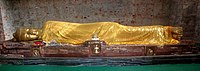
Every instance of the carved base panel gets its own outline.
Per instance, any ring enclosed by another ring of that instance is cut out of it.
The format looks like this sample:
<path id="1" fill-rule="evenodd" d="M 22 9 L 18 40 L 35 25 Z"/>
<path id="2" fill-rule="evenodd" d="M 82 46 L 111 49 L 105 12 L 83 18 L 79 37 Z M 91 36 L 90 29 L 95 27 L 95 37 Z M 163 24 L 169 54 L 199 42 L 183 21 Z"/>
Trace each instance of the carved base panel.
<path id="1" fill-rule="evenodd" d="M 187 63 L 199 63 L 200 57 L 200 51 L 199 47 L 195 46 L 195 44 L 190 42 L 180 44 L 172 45 L 157 46 L 153 45 L 107 45 L 98 41 L 87 41 L 88 43 L 87 44 L 79 45 L 70 45 L 70 44 L 55 46 L 36 46 L 32 44 L 34 43 L 28 42 L 14 42 L 6 41 L 0 43 L 0 64 L 17 64 L 22 65 L 20 64 L 27 65 L 57 65 L 78 66 L 92 66 L 96 65 L 105 66 L 120 66 L 139 65 L 143 65 L 162 64 L 166 64 Z"/>
<path id="2" fill-rule="evenodd" d="M 21 55 L 24 57 L 120 57 L 139 56 L 147 56 L 166 55 L 174 55 L 193 54 L 199 54 L 200 49 L 198 48 L 200 47 L 196 47 L 194 43 L 188 43 L 190 42 L 180 44 L 172 45 L 154 46 L 156 45 L 107 45 L 103 43 L 97 43 L 100 41 L 96 41 L 89 44 L 77 45 L 70 45 L 70 44 L 55 46 L 34 46 L 33 43 L 29 42 L 14 42 L 6 41 L 1 43 L 0 48 L 1 55 L 16 54 Z"/>

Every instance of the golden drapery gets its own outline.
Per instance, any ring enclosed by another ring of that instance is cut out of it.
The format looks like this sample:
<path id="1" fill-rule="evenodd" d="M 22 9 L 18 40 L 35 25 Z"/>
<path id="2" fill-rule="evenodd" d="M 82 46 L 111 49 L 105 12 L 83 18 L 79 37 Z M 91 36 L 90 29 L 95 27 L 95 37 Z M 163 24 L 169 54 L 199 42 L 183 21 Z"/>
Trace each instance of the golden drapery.
<path id="1" fill-rule="evenodd" d="M 49 21 L 45 23 L 45 24 L 42 28 L 43 33 L 42 36 L 42 40 L 46 42 L 49 42 L 53 40 L 59 43 L 79 44 L 80 44 L 88 40 L 91 40 L 91 36 L 94 34 L 98 34 L 99 39 L 104 41 L 108 44 L 149 44 L 156 45 L 171 44 L 175 44 L 179 43 L 179 41 L 175 39 L 172 38 L 171 29 L 170 31 L 171 26 L 134 26 L 136 27 L 130 26 L 124 26 L 119 24 L 115 22 L 104 22 L 86 23 L 77 23 L 65 22 L 53 21 Z"/>

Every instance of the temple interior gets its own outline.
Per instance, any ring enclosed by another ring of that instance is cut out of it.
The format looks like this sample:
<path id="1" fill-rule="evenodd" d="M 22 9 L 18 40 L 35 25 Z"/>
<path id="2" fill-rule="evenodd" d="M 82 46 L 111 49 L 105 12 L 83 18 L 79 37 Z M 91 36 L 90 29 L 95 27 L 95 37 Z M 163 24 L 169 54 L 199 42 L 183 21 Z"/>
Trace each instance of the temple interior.
<path id="1" fill-rule="evenodd" d="M 2 54 L 10 54 L 10 53 L 26 55 L 30 56 L 39 54 L 39 56 L 57 56 L 73 56 L 74 53 L 81 54 L 92 55 L 97 54 L 93 56 L 114 56 L 155 55 L 161 55 L 166 53 L 170 54 L 193 53 L 199 53 L 200 35 L 200 0 L 0 0 L 0 6 L 1 10 L 0 19 L 0 40 L 1 45 L 0 49 Z M 46 43 L 50 44 L 53 43 L 59 43 L 54 45 L 63 45 L 60 43 L 74 44 L 61 47 L 56 50 L 50 47 L 42 48 L 46 46 Z M 82 49 L 79 50 L 72 47 L 79 47 Z M 120 44 L 116 46 L 114 45 L 106 45 L 109 44 Z M 94 53 L 89 54 L 90 50 L 92 53 L 94 49 Z M 24 42 L 24 40 L 33 42 L 28 42 Z M 43 40 L 41 41 L 32 41 L 34 40 Z M 45 46 L 40 46 L 40 44 L 43 45 L 43 42 Z M 142 48 L 134 45 L 137 44 Z M 35 45 L 32 48 L 32 43 Z M 9 41 L 15 41 L 13 42 L 7 42 Z M 91 51 L 89 48 L 91 46 Z M 85 48 L 81 48 L 82 47 L 87 47 Z M 27 49 L 27 52 L 24 50 Z M 35 48 L 37 49 L 35 52 Z M 142 53 L 136 52 L 138 51 Z M 127 47 L 134 47 L 130 48 Z"/>
<path id="2" fill-rule="evenodd" d="M 104 66 L 104 64 L 118 66 L 135 65 L 139 64 L 148 65 L 154 64 L 199 63 L 200 57 L 200 0 L 0 0 L 0 61 L 0 65 L 4 63 L 7 64 L 31 65 L 44 64 L 57 64 L 73 66 L 78 65 L 89 66 L 97 64 Z M 67 57 L 78 57 L 73 59 Z M 110 57 L 108 58 L 102 58 L 104 57 Z"/>
<path id="3" fill-rule="evenodd" d="M 102 22 L 117 22 L 123 25 L 134 26 L 145 26 L 156 25 L 173 26 L 182 27 L 183 29 L 183 38 L 181 39 L 199 41 L 200 36 L 200 29 L 199 31 L 200 23 L 200 13 L 199 15 L 200 9 L 200 1 L 198 0 L 57 0 L 21 0 L 1 0 L 1 7 L 0 34 L 0 40 L 9 40 L 13 38 L 13 34 L 16 30 L 17 29 L 21 27 L 28 27 L 41 28 L 44 23 L 51 20 L 56 21 L 78 22 L 79 23 Z"/>

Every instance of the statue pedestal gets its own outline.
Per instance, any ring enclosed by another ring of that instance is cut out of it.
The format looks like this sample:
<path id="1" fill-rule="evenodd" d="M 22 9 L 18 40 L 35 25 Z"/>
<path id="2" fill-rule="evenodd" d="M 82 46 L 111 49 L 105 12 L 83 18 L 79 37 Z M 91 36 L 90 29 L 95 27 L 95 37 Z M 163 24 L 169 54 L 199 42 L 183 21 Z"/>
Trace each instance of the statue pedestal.
<path id="1" fill-rule="evenodd" d="M 151 45 L 106 45 L 104 41 L 94 40 L 90 40 L 92 41 L 87 41 L 83 44 L 79 45 L 74 45 L 68 44 L 60 46 L 43 46 L 39 47 L 33 46 L 33 43 L 27 42 L 13 42 L 7 41 L 0 43 L 1 48 L 0 51 L 1 51 L 0 58 L 0 63 L 10 64 L 10 63 L 14 64 L 35 65 L 39 64 L 56 65 L 68 65 L 72 66 L 83 65 L 87 66 L 90 65 L 111 65 L 111 66 L 115 65 L 119 66 L 134 65 L 139 65 L 160 64 L 181 63 L 198 63 L 200 59 L 200 52 L 199 47 L 196 47 L 194 43 L 190 43 L 190 42 L 180 44 L 168 45 L 161 46 Z"/>

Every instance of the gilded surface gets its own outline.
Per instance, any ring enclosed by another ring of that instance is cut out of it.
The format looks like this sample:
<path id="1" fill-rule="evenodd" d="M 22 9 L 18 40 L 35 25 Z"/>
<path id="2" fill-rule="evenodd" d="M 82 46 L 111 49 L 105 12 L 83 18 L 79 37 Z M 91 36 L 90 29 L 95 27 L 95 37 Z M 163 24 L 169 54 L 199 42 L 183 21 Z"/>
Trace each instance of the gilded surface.
<path id="1" fill-rule="evenodd" d="M 61 43 L 79 44 L 84 42 L 88 40 L 91 40 L 91 36 L 94 34 L 98 34 L 99 39 L 104 41 L 108 44 L 150 44 L 154 45 L 173 44 L 178 44 L 179 42 L 177 39 L 182 36 L 182 28 L 178 27 L 164 26 L 124 26 L 119 24 L 115 22 L 104 22 L 86 23 L 77 23 L 65 22 L 53 21 L 49 21 L 45 23 L 45 24 L 41 30 L 42 30 L 42 35 L 41 33 L 42 39 L 43 41 L 48 42 L 53 41 L 51 40 Z"/>
<path id="2" fill-rule="evenodd" d="M 39 40 L 37 39 L 41 38 L 41 37 L 40 33 L 41 35 L 41 30 L 40 29 L 30 28 L 19 28 L 19 30 L 18 28 L 14 34 L 13 33 L 14 39 L 14 41 L 26 41 Z"/>

